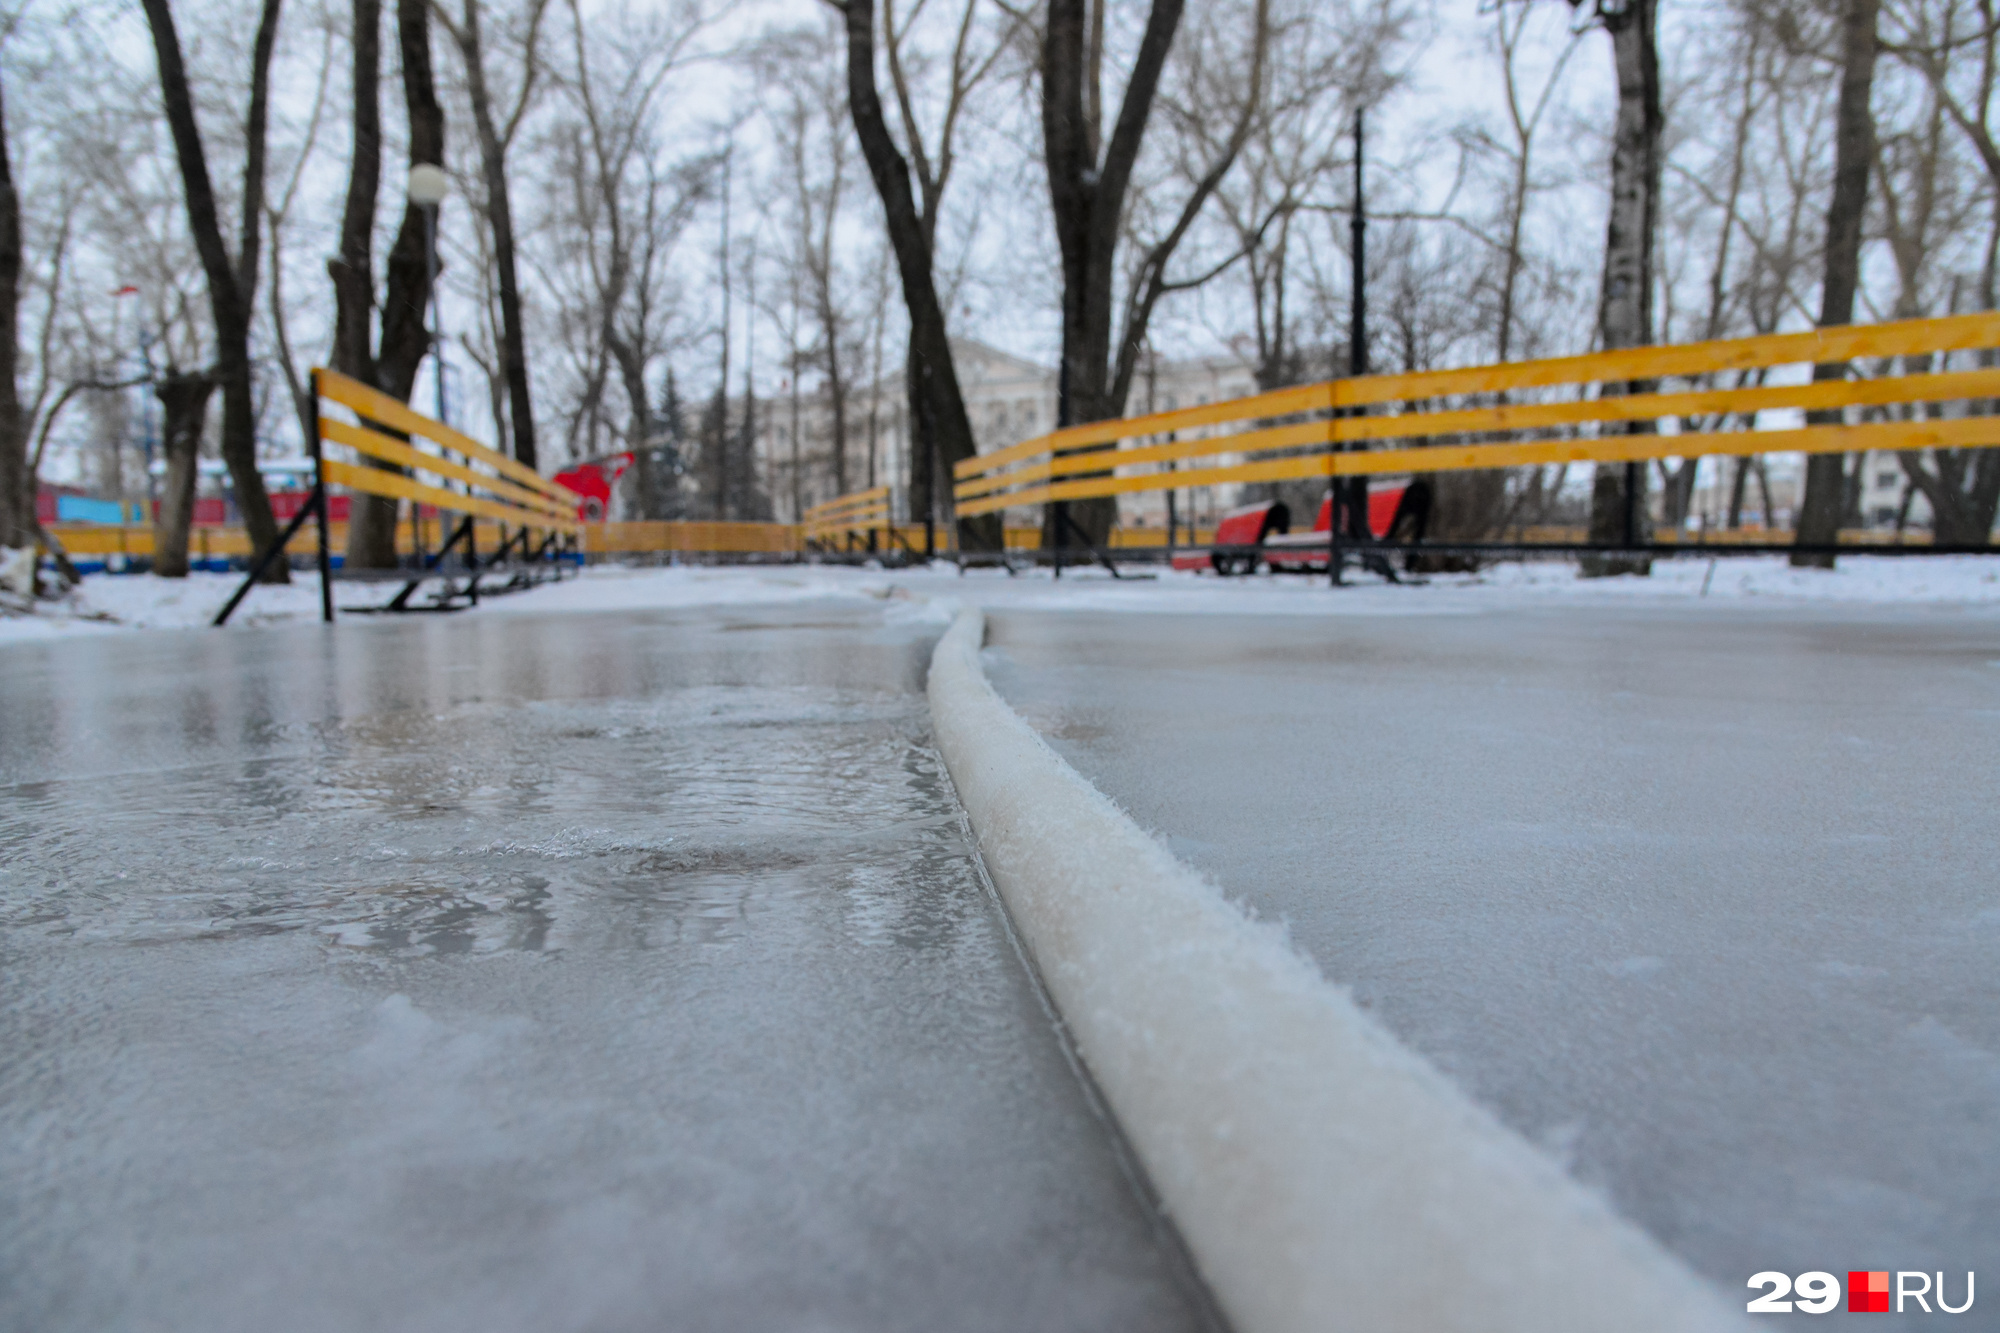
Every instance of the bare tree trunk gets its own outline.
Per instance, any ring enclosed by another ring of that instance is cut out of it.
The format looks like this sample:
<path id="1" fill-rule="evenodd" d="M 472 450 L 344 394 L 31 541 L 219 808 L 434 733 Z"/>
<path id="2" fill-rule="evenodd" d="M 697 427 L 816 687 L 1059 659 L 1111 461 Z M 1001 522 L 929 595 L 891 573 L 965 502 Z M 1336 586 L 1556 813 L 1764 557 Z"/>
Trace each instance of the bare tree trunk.
<path id="1" fill-rule="evenodd" d="M 1090 115 L 1085 102 L 1100 103 L 1087 0 L 1048 0 L 1042 54 L 1042 127 L 1052 209 L 1063 277 L 1061 358 L 1058 371 L 1058 427 L 1104 420 L 1121 414 L 1124 405 L 1112 393 L 1111 351 L 1117 247 L 1129 183 L 1172 42 L 1183 14 L 1183 0 L 1153 0 L 1115 126 L 1099 160 L 1099 116 Z M 1071 516 L 1092 545 L 1104 545 L 1117 518 L 1115 498 L 1071 502 Z M 1045 526 L 1045 545 L 1066 544 L 1052 513 Z"/>
<path id="2" fill-rule="evenodd" d="M 794 522 L 802 522 L 805 506 L 803 485 L 802 403 L 799 373 L 803 358 L 797 346 L 797 303 L 793 302 L 792 313 L 789 400 L 790 464 L 790 482 L 789 489 Z"/>
<path id="3" fill-rule="evenodd" d="M 1940 544 L 1965 545 L 1989 545 L 2000 500 L 2000 458 L 1993 449 L 1940 449 L 1932 451 L 1931 467 L 1925 467 L 1921 450 L 1899 454 L 1908 484 L 1924 494 L 1931 506 L 1933 540 Z"/>
<path id="4" fill-rule="evenodd" d="M 336 321 L 331 360 L 334 370 L 365 383 L 375 383 L 373 322 L 374 298 L 372 243 L 381 165 L 381 139 L 379 93 L 381 0 L 353 0 L 352 19 L 353 74 L 352 141 L 349 178 L 337 254 L 327 262 L 336 300 Z"/>
<path id="5" fill-rule="evenodd" d="M 653 450 L 654 420 L 644 378 L 646 360 L 635 343 L 614 335 L 607 337 L 607 348 L 617 365 L 628 399 L 631 427 L 627 442 L 633 453 L 638 477 L 642 517 L 649 520 L 661 517 L 655 510 L 656 503 Z"/>
<path id="6" fill-rule="evenodd" d="M 166 117 L 175 143 L 191 234 L 205 272 L 217 342 L 215 375 L 225 396 L 221 446 L 255 557 L 261 557 L 277 540 L 278 528 L 257 466 L 253 386 L 249 347 L 262 232 L 269 81 L 281 0 L 265 0 L 255 39 L 249 110 L 246 126 L 246 156 L 238 260 L 232 264 L 222 236 L 218 212 L 182 55 L 168 0 L 143 0 L 155 47 Z M 264 582 L 289 582 L 289 569 L 282 560 L 267 565 Z"/>
<path id="7" fill-rule="evenodd" d="M 422 361 L 434 348 L 425 317 L 431 294 L 431 256 L 428 249 L 425 210 L 406 201 L 402 223 L 388 256 L 377 370 L 380 388 L 408 402 Z M 430 6 L 423 0 L 397 0 L 397 21 L 411 164 L 444 164 L 444 115 L 436 94 L 429 42 Z"/>
<path id="8" fill-rule="evenodd" d="M 11 174 L 11 153 L 6 131 L 4 94 L 0 94 L 0 545 L 18 549 L 33 545 L 36 533 L 34 506 L 35 489 L 28 465 L 28 423 L 22 409 L 18 388 L 18 330 L 20 283 L 23 257 L 19 198 Z"/>
<path id="9" fill-rule="evenodd" d="M 337 304 L 332 359 L 333 369 L 366 384 L 378 384 L 374 339 L 375 294 L 372 251 L 381 166 L 381 132 L 379 103 L 381 0 L 352 0 L 353 77 L 352 142 L 349 177 L 337 255 L 327 262 Z M 385 568 L 395 564 L 394 533 L 398 504 L 375 496 L 352 495 L 346 559 L 353 568 Z"/>
<path id="10" fill-rule="evenodd" d="M 167 470 L 154 528 L 155 550 L 153 572 L 160 577 L 185 578 L 189 571 L 188 545 L 195 497 L 199 454 L 208 401 L 218 385 L 217 377 L 209 371 L 182 374 L 171 372 L 156 383 L 155 392 L 163 407 L 162 446 Z"/>
<path id="11" fill-rule="evenodd" d="M 956 462 L 976 456 L 976 445 L 957 378 L 943 311 L 936 292 L 932 246 L 911 187 L 909 166 L 886 124 L 876 81 L 874 0 L 845 0 L 849 106 L 863 154 L 882 203 L 910 319 L 909 380 L 913 473 L 924 470 L 915 464 L 918 450 L 928 450 L 943 478 Z M 998 549 L 997 522 L 961 524 L 960 545 L 968 549 Z M 927 485 L 921 499 L 927 513 L 936 511 L 938 498 Z M 913 503 L 917 498 L 918 477 L 912 476 Z"/>
<path id="12" fill-rule="evenodd" d="M 871 354 L 867 422 L 867 464 L 866 485 L 870 490 L 878 486 L 878 465 L 881 423 L 881 385 L 884 369 L 884 346 L 887 312 L 886 265 L 874 285 L 873 332 L 870 341 Z"/>
<path id="13" fill-rule="evenodd" d="M 1751 460 L 1747 458 L 1738 458 L 1736 462 L 1725 526 L 1729 531 L 1739 530 L 1741 526 L 1741 513 L 1746 487 L 1746 483 L 1751 471 Z"/>
<path id="14" fill-rule="evenodd" d="M 407 201 L 402 222 L 388 258 L 378 351 L 366 361 L 374 386 L 400 400 L 410 400 L 418 370 L 432 343 L 425 316 L 430 294 L 430 260 L 425 210 Z M 411 164 L 443 164 L 445 120 L 435 90 L 429 44 L 429 6 L 426 0 L 397 0 L 397 23 Z M 342 264 L 351 274 L 356 266 L 347 246 L 351 239 L 365 252 L 371 241 L 380 165 L 379 104 L 369 96 L 365 110 L 373 140 L 364 191 L 362 179 L 364 98 L 356 96 L 356 157 L 343 224 Z M 395 567 L 397 500 L 357 494 L 352 503 L 347 555 L 349 566 L 362 569 Z M 356 0 L 356 87 L 362 87 L 361 10 L 365 4 L 373 15 L 379 14 L 379 0 Z M 371 94 L 378 85 L 379 38 L 369 42 L 371 59 L 366 82 Z M 361 305 L 359 333 L 365 353 L 368 305 Z M 365 301 L 372 297 L 372 281 L 355 294 Z M 364 256 L 359 271 L 365 280 L 371 267 Z M 361 231 L 350 239 L 348 227 L 358 221 Z M 358 204 L 366 204 L 365 217 L 357 219 Z"/>
<path id="15" fill-rule="evenodd" d="M 1820 328 L 1850 324 L 1859 277 L 1859 258 L 1869 177 L 1875 157 L 1874 128 L 1870 104 L 1877 45 L 1878 0 L 1847 0 L 1842 14 L 1842 72 L 1835 133 L 1835 180 L 1828 211 Z M 1796 542 L 1801 545 L 1831 545 L 1837 541 L 1844 499 L 1846 454 L 1815 454 L 1807 458 L 1804 493 L 1796 526 Z M 1831 569 L 1835 563 L 1834 555 L 1797 552 L 1790 557 L 1792 566 Z M 1816 365 L 1815 381 L 1845 378 L 1847 367 L 1843 362 Z M 1809 424 L 1838 424 L 1843 414 L 1835 409 L 1808 414 Z"/>
<path id="16" fill-rule="evenodd" d="M 730 499 L 732 515 L 742 521 L 768 521 L 772 518 L 770 501 L 759 484 L 756 467 L 755 447 L 757 424 L 754 378 L 754 337 L 747 340 L 744 376 L 744 413 L 732 458 Z M 754 287 L 748 302 L 754 312 Z"/>
<path id="17" fill-rule="evenodd" d="M 832 434 L 833 465 L 836 494 L 846 494 L 848 490 L 847 453 L 847 410 L 848 386 L 842 372 L 838 353 L 830 338 L 826 355 Z"/>
<path id="18" fill-rule="evenodd" d="M 1607 350 L 1650 344 L 1653 339 L 1654 236 L 1656 231 L 1661 168 L 1660 143 L 1663 126 L 1656 36 L 1657 0 L 1623 0 L 1617 7 L 1600 0 L 1598 14 L 1611 38 L 1618 92 L 1613 144 L 1611 198 L 1599 316 L 1600 345 Z M 1594 473 L 1589 539 L 1596 544 L 1648 539 L 1645 503 L 1646 469 L 1643 464 L 1598 464 Z M 1650 561 L 1642 557 L 1587 554 L 1580 564 L 1585 577 L 1650 573 Z M 1647 429 L 1644 423 L 1633 423 L 1633 430 Z"/>

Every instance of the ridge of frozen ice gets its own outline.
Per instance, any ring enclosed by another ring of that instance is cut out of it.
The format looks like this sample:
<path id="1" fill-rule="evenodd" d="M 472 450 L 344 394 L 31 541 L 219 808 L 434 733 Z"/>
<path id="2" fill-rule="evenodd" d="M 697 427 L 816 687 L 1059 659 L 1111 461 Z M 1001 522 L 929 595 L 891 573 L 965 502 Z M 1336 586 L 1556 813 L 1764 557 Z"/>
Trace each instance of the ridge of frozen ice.
<path id="1" fill-rule="evenodd" d="M 1694 1330 L 1738 1325 L 1716 1292 L 1545 1154 L 1509 1131 L 1365 1015 L 1269 924 L 1256 922 L 1170 853 L 1071 768 L 990 687 L 979 664 L 984 616 L 967 609 L 938 644 L 927 680 L 937 741 L 998 889 L 1079 1049 L 1226 1314 L 1241 1333 L 1287 1333 L 1338 1325 L 1375 1330 Z"/>

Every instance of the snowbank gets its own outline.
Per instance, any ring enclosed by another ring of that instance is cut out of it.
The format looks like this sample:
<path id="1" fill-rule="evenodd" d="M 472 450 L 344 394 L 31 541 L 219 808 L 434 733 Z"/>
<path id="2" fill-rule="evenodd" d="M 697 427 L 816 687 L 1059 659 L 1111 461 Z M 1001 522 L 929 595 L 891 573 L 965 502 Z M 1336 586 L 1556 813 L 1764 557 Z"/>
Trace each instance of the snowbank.
<path id="1" fill-rule="evenodd" d="M 978 663 L 984 617 L 965 611 L 939 644 L 928 677 L 935 733 L 992 875 L 1074 1038 L 1229 1318 L 1244 1333 L 1348 1327 L 1375 1330 L 1680 1330 L 1729 1326 L 1733 1319 L 1714 1291 L 1390 1038 L 1289 946 L 1279 929 L 1252 921 L 1162 848 L 1059 758 L 990 688 Z"/>
<path id="2" fill-rule="evenodd" d="M 1648 578 L 1581 579 L 1571 560 L 1497 563 L 1478 573 L 1429 576 L 1423 586 L 1389 586 L 1369 574 L 1351 570 L 1347 588 L 1330 589 L 1323 576 L 1263 576 L 1223 579 L 1211 575 L 1173 572 L 1115 581 L 1099 567 L 1072 568 L 1057 582 L 1044 569 L 1010 579 L 998 571 L 976 571 L 963 581 L 967 599 L 992 607 L 1239 614 L 1371 616 L 1487 612 L 1531 605 L 1702 605 L 1749 609 L 1776 604 L 1925 604 L 2000 607 L 2000 556 L 1843 557 L 1834 571 L 1791 568 L 1784 556 L 1732 556 L 1711 560 L 1704 558 L 1659 559 Z M 919 580 L 937 576 L 895 576 Z"/>
<path id="3" fill-rule="evenodd" d="M 880 574 L 806 566 L 633 568 L 592 565 L 575 578 L 484 601 L 473 615 L 590 611 L 626 611 L 716 605 L 768 604 L 831 597 L 888 597 L 893 590 Z M 0 641 L 77 633 L 206 627 L 241 582 L 241 574 L 196 572 L 183 579 L 163 579 L 149 575 L 91 574 L 67 601 L 38 605 L 34 615 L 0 617 Z M 230 628 L 318 619 L 320 610 L 318 578 L 310 572 L 295 575 L 290 585 L 256 587 L 232 617 Z M 399 585 L 335 584 L 337 604 L 343 607 L 381 605 Z"/>
<path id="4" fill-rule="evenodd" d="M 1733 605 L 1744 609 L 1777 604 L 1922 604 L 2000 607 L 2000 556 L 1843 558 L 1837 571 L 1793 570 L 1782 557 L 1723 557 L 1713 568 L 1703 559 L 1661 560 L 1651 578 L 1580 580 L 1571 562 L 1498 564 L 1477 575 L 1438 576 L 1422 587 L 1391 587 L 1358 573 L 1350 587 L 1330 590 L 1322 579 L 1296 576 L 1219 579 L 1213 576 L 1132 568 L 1139 577 L 1115 581 L 1097 567 L 1073 568 L 1057 581 L 1044 569 L 1011 576 L 993 568 L 960 575 L 952 566 L 891 571 L 840 566 L 652 567 L 591 566 L 578 578 L 483 602 L 474 615 L 753 605 L 835 598 L 966 600 L 990 606 L 1095 611 L 1381 616 L 1483 612 L 1548 603 Z M 0 640 L 118 629 L 168 629 L 206 626 L 238 583 L 236 574 L 196 573 L 181 581 L 137 575 L 92 574 L 68 605 L 41 605 L 32 616 L 0 615 Z M 232 627 L 311 619 L 319 615 L 317 579 L 308 572 L 286 587 L 257 587 L 231 620 Z M 342 605 L 380 604 L 390 593 L 379 586 L 335 585 Z"/>
<path id="5" fill-rule="evenodd" d="M 1856 603 L 1932 603 L 1955 602 L 2000 604 L 2000 556 L 1843 556 L 1832 571 L 1793 568 L 1784 556 L 1687 557 L 1655 560 L 1651 577 L 1582 580 L 1569 562 L 1508 563 L 1494 566 L 1475 576 L 1454 576 L 1440 580 L 1442 587 L 1617 599 L 1681 599 L 1706 597 L 1709 601 L 1753 598 Z"/>

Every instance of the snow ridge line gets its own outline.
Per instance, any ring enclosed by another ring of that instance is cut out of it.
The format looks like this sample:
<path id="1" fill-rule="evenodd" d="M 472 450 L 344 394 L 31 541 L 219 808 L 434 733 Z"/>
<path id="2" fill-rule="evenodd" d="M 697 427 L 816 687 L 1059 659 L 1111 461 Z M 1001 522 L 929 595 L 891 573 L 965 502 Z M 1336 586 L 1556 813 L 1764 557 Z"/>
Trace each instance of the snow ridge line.
<path id="1" fill-rule="evenodd" d="M 1237 1333 L 1302 1333 L 1336 1327 L 1381 1331 L 1676 1331 L 1740 1326 L 1716 1291 L 1367 1018 L 1271 925 L 1256 922 L 1154 840 L 1056 754 L 991 688 L 979 663 L 985 618 L 967 608 L 938 643 L 927 678 L 934 733 L 991 875 L 1075 1042 Z"/>

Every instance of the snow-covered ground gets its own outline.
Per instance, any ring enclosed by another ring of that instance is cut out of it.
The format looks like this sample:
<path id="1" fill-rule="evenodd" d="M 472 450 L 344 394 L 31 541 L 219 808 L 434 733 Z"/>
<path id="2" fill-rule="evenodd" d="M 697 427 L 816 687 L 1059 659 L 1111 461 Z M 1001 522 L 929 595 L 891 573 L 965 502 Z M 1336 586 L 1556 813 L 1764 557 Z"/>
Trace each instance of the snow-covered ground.
<path id="1" fill-rule="evenodd" d="M 1102 568 L 1074 568 L 1057 581 L 1045 569 L 1013 576 L 990 568 L 961 575 L 950 565 L 895 571 L 819 565 L 643 568 L 593 566 L 578 578 L 485 602 L 469 614 L 498 615 L 563 611 L 629 611 L 731 604 L 771 604 L 823 598 L 884 598 L 1079 609 L 1277 614 L 1387 614 L 1494 609 L 1517 601 L 1557 598 L 1630 602 L 1687 600 L 2000 605 L 2000 555 L 1920 557 L 1848 557 L 1834 571 L 1796 570 L 1778 556 L 1661 560 L 1650 578 L 1580 579 L 1569 562 L 1505 563 L 1476 574 L 1436 576 L 1420 587 L 1392 587 L 1359 573 L 1344 590 L 1329 589 L 1322 579 L 1298 576 L 1229 579 L 1132 567 L 1124 580 L 1113 580 Z M 143 575 L 92 575 L 67 602 L 43 605 L 34 616 L 0 616 L 0 641 L 62 634 L 206 626 L 236 586 L 238 576 L 200 573 L 178 581 Z M 319 612 L 317 581 L 307 574 L 288 586 L 256 588 L 230 622 L 237 627 L 314 618 Z M 377 604 L 390 594 L 381 586 L 338 584 L 335 594 L 343 607 Z"/>

